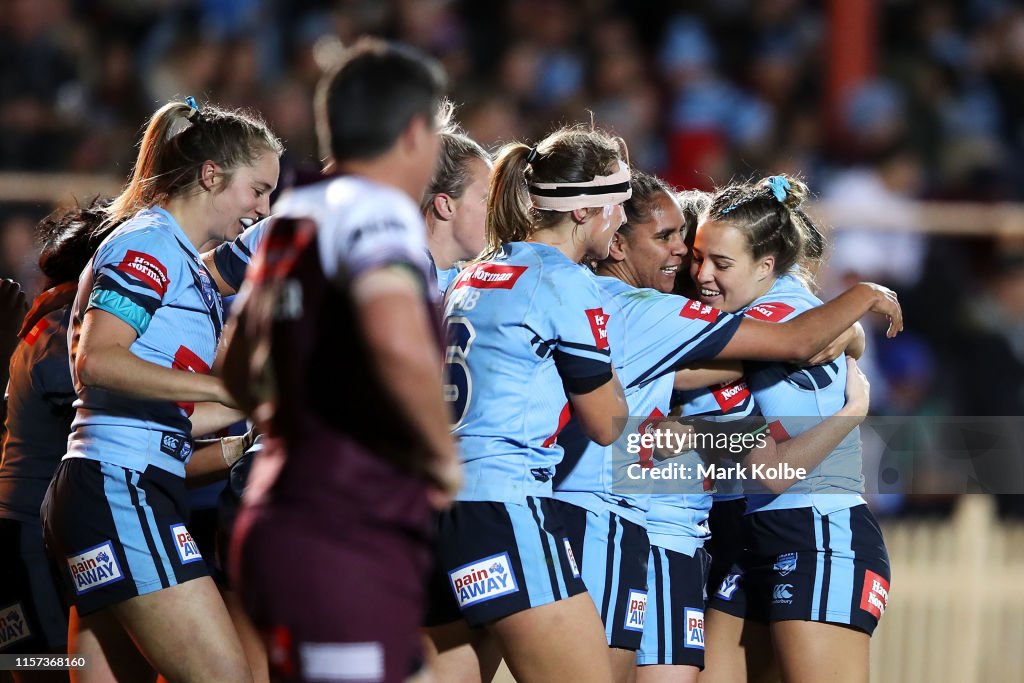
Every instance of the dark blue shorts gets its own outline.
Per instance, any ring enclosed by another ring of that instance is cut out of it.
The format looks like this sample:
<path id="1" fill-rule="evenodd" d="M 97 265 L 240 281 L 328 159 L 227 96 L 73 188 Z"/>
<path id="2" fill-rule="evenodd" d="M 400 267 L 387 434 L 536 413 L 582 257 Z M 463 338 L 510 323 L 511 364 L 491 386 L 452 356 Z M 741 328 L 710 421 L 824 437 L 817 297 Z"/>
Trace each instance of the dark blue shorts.
<path id="1" fill-rule="evenodd" d="M 746 509 L 746 498 L 740 498 L 723 501 L 715 501 L 710 510 L 708 524 L 711 534 L 710 538 L 705 542 L 705 549 L 710 556 L 710 565 L 707 584 L 710 589 L 716 589 L 731 571 L 733 565 L 738 562 L 744 550 L 743 535 L 743 520 Z"/>
<path id="2" fill-rule="evenodd" d="M 878 524 L 865 504 L 823 515 L 813 507 L 756 512 L 745 517 L 745 536 L 748 549 L 741 560 L 737 574 L 728 576 L 711 599 L 711 607 L 730 613 L 727 603 L 745 601 L 746 617 L 759 621 L 803 620 L 846 625 L 871 635 L 886 607 L 891 575 L 888 555 Z"/>
<path id="3" fill-rule="evenodd" d="M 59 569 L 67 601 L 76 607 L 80 615 L 86 615 L 128 599 L 209 575 L 206 564 L 186 525 L 189 517 L 184 479 L 152 466 L 141 472 L 84 458 L 68 458 L 60 463 L 50 484 L 41 511 L 47 552 Z"/>
<path id="4" fill-rule="evenodd" d="M 641 649 L 638 654 L 638 665 L 689 665 L 703 670 L 705 657 L 704 618 L 707 573 L 710 560 L 707 552 L 701 547 L 691 556 L 652 545 L 648 574 L 648 615 Z"/>
<path id="5" fill-rule="evenodd" d="M 709 516 L 709 527 L 712 535 L 705 546 L 711 557 L 707 586 L 709 595 L 709 607 L 740 618 L 747 617 L 746 593 L 740 588 L 743 571 L 742 567 L 745 545 L 745 522 L 746 498 L 724 501 L 714 501 Z"/>
<path id="6" fill-rule="evenodd" d="M 473 501 L 460 501 L 439 516 L 436 566 L 429 588 L 429 600 L 425 626 L 437 626 L 464 619 L 472 626 L 480 626 L 521 611 L 571 597 L 586 591 L 562 521 L 549 498 L 528 497 L 523 504 Z"/>
<path id="7" fill-rule="evenodd" d="M 647 609 L 647 576 L 650 547 L 646 529 L 610 511 L 595 512 L 563 501 L 555 500 L 554 505 L 565 525 L 569 541 L 584 582 L 598 609 L 606 630 L 606 639 L 610 646 L 634 651 L 640 648 Z"/>
<path id="8" fill-rule="evenodd" d="M 59 586 L 44 550 L 41 525 L 37 522 L 29 522 L 10 519 L 0 519 L 0 546 L 3 550 L 5 561 L 0 563 L 0 653 L 40 653 L 66 651 L 67 637 L 67 609 L 62 600 Z"/>

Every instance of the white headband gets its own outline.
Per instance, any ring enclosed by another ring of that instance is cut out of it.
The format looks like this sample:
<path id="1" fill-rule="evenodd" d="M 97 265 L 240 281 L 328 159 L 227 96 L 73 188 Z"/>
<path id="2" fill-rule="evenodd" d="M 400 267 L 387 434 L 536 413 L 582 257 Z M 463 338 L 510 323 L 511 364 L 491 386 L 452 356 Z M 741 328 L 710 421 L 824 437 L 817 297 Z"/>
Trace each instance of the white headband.
<path id="1" fill-rule="evenodd" d="M 625 162 L 618 160 L 618 169 L 608 175 L 598 176 L 590 181 L 571 183 L 533 183 L 529 185 L 530 197 L 535 208 L 542 210 L 549 210 L 566 212 L 577 209 L 596 208 L 620 204 L 631 197 L 630 171 Z"/>

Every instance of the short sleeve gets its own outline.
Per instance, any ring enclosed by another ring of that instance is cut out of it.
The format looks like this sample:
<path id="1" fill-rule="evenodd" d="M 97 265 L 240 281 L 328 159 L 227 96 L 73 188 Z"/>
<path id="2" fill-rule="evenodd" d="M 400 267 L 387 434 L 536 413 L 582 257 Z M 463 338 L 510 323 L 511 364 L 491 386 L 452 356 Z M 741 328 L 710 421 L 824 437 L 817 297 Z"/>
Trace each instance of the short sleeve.
<path id="1" fill-rule="evenodd" d="M 809 300 L 798 292 L 771 292 L 757 300 L 743 312 L 744 316 L 763 321 L 778 323 L 785 322 L 795 317 L 801 313 L 814 307 L 816 303 Z"/>
<path id="2" fill-rule="evenodd" d="M 741 323 L 741 317 L 684 297 L 647 290 L 636 290 L 624 296 L 623 308 L 628 308 L 628 332 L 630 343 L 622 380 L 626 388 L 644 385 L 683 366 L 707 361 L 715 358 L 730 341 Z"/>
<path id="3" fill-rule="evenodd" d="M 608 335 L 609 312 L 605 310 L 597 284 L 582 269 L 573 267 L 555 281 L 545 280 L 546 287 L 538 289 L 532 307 L 534 311 L 543 311 L 551 337 L 547 342 L 566 390 L 578 394 L 587 393 L 605 384 L 612 376 L 611 350 Z"/>
<path id="4" fill-rule="evenodd" d="M 93 285 L 86 310 L 96 308 L 114 315 L 132 327 L 140 337 L 145 332 L 157 309 L 173 297 L 173 288 L 181 286 L 181 248 L 152 230 L 140 230 L 116 236 L 101 245 L 93 260 Z"/>
<path id="5" fill-rule="evenodd" d="M 429 282 L 425 223 L 410 200 L 396 192 L 385 193 L 378 190 L 373 198 L 345 208 L 347 213 L 340 221 L 328 220 L 318 234 L 324 271 L 329 276 L 334 276 L 342 267 L 352 280 L 371 270 L 392 265 L 409 265 L 422 276 L 425 282 Z"/>
<path id="6" fill-rule="evenodd" d="M 214 251 L 214 262 L 222 279 L 237 292 L 241 287 L 247 268 L 264 237 L 271 218 L 265 218 L 246 229 L 235 240 L 218 245 Z"/>

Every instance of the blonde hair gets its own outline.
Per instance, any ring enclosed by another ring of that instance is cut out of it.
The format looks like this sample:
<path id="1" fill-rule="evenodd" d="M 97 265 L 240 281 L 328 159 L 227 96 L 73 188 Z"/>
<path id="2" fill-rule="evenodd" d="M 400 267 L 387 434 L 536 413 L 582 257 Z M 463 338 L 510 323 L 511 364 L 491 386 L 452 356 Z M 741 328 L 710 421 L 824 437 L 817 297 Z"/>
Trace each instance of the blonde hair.
<path id="1" fill-rule="evenodd" d="M 251 164 L 267 151 L 280 156 L 285 148 L 260 117 L 252 113 L 226 110 L 208 105 L 199 110 L 184 102 L 171 102 L 158 109 L 148 121 L 131 177 L 122 191 L 105 210 L 110 222 L 118 222 L 126 219 L 141 209 L 192 190 L 198 184 L 203 163 L 209 160 L 218 164 L 228 174 L 240 166 Z"/>

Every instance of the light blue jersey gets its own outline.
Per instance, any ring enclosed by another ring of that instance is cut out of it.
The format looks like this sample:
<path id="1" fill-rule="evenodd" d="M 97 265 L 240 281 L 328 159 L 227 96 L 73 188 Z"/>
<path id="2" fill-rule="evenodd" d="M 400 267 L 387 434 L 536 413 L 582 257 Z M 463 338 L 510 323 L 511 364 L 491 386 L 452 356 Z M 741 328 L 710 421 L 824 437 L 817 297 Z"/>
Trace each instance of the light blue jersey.
<path id="1" fill-rule="evenodd" d="M 10 361 L 10 380 L 7 389 L 7 426 L 0 464 L 0 518 L 38 523 L 40 506 L 53 473 L 67 449 L 67 437 L 75 411 L 72 406 L 75 394 L 68 365 L 67 332 L 71 309 L 69 305 L 50 313 L 38 321 L 19 343 Z"/>
<path id="2" fill-rule="evenodd" d="M 235 291 L 239 291 L 245 276 L 246 270 L 264 237 L 266 230 L 270 223 L 269 217 L 254 224 L 245 230 L 234 241 L 224 242 L 216 247 L 214 251 L 214 261 L 223 280 Z"/>
<path id="3" fill-rule="evenodd" d="M 724 479 L 713 482 L 714 493 L 674 496 L 661 495 L 654 496 L 648 513 L 649 529 L 652 544 L 691 556 L 703 546 L 710 534 L 708 519 L 713 501 L 743 498 L 742 484 Z M 683 415 L 687 417 L 716 417 L 720 419 L 736 419 L 760 414 L 744 377 L 734 381 L 700 389 L 676 392 L 672 398 L 681 405 Z M 734 463 L 726 458 L 722 458 L 720 465 L 727 469 Z M 691 457 L 701 457 L 691 451 Z"/>
<path id="4" fill-rule="evenodd" d="M 463 270 L 450 287 L 445 305 L 447 382 L 445 392 L 453 410 L 453 433 L 458 437 L 465 482 L 458 499 L 522 503 L 527 496 L 551 496 L 553 474 L 564 453 L 555 440 L 571 416 L 567 393 L 586 393 L 608 382 L 612 373 L 606 316 L 594 276 L 585 268 L 569 260 L 557 248 L 537 243 L 510 243 L 496 257 Z"/>
<path id="5" fill-rule="evenodd" d="M 631 419 L 626 427 L 632 432 L 649 430 L 668 414 L 675 369 L 711 360 L 728 344 L 742 319 L 685 298 L 648 289 L 636 288 L 615 277 L 596 277 L 605 311 L 609 314 L 608 335 L 612 345 L 612 358 L 624 389 Z M 565 459 L 556 473 L 555 498 L 597 512 L 610 510 L 640 525 L 645 525 L 649 495 L 626 493 L 631 487 L 612 485 L 628 476 L 626 460 L 613 458 L 613 452 L 625 453 L 627 433 L 623 433 L 617 444 L 602 446 L 589 440 L 573 419 L 558 440 L 565 450 Z M 637 458 L 646 466 L 654 466 L 649 453 L 640 453 Z"/>
<path id="6" fill-rule="evenodd" d="M 845 356 L 828 364 L 804 368 L 792 364 L 772 363 L 747 363 L 748 384 L 760 409 L 769 421 L 772 435 L 778 441 L 793 437 L 809 429 L 840 410 L 845 405 L 846 367 Z M 758 488 L 755 482 L 748 498 L 747 513 L 765 510 L 813 507 L 821 514 L 827 514 L 863 503 L 864 479 L 862 471 L 859 429 L 854 429 L 805 479 L 795 483 L 782 494 L 752 493 Z M 787 275 L 777 279 L 769 291 L 744 310 L 746 316 L 771 322 L 783 322 L 823 303 L 794 276 Z"/>
<path id="7" fill-rule="evenodd" d="M 107 312 L 132 327 L 138 336 L 128 350 L 145 361 L 184 372 L 210 373 L 223 324 L 222 300 L 197 252 L 173 217 L 160 207 L 140 211 L 119 227 L 102 243 L 80 279 L 69 332 L 73 378 L 78 389 L 77 413 L 68 445 L 67 458 L 83 457 L 143 472 L 150 464 L 182 477 L 192 451 L 190 435 L 193 404 L 141 399 L 95 387 L 82 387 L 73 367 L 83 316 L 90 308 Z"/>

